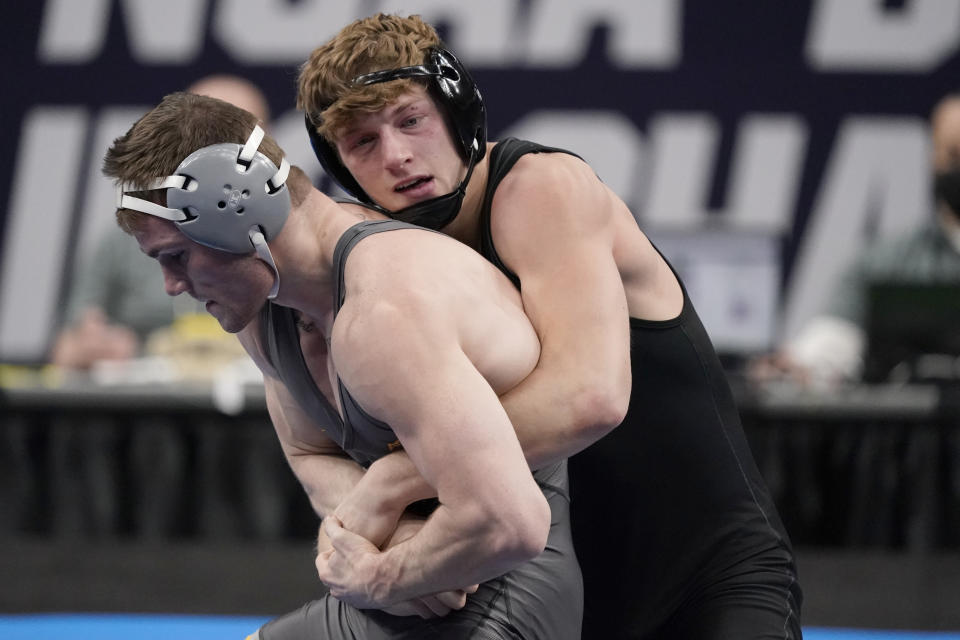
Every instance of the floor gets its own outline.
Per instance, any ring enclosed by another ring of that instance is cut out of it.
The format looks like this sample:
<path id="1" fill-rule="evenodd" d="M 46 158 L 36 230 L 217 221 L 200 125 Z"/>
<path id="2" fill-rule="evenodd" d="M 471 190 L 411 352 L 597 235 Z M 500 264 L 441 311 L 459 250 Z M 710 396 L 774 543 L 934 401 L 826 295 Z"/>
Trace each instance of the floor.
<path id="1" fill-rule="evenodd" d="M 93 543 L 71 540 L 26 540 L 20 538 L 0 540 L 0 635 L 5 640 L 92 637 L 105 640 L 192 638 L 242 640 L 268 618 L 291 611 L 322 592 L 314 573 L 311 543 L 251 544 L 235 541 L 212 543 L 129 542 Z M 960 554 L 911 555 L 886 552 L 798 549 L 799 572 L 805 593 L 803 620 L 806 640 L 960 640 Z"/>

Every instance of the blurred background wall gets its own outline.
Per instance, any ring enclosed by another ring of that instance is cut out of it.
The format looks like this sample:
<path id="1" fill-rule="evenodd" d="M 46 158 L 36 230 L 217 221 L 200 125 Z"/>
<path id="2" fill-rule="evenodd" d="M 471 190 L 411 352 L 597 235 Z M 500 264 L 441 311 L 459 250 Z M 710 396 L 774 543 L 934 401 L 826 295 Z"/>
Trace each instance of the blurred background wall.
<path id="1" fill-rule="evenodd" d="M 817 308 L 828 282 L 869 236 L 898 232 L 919 222 L 929 211 L 926 116 L 938 96 L 960 87 L 960 0 L 815 0 L 808 2 L 677 0 L 488 0 L 477 4 L 440 0 L 45 0 L 8 3 L 4 26 L 0 195 L 0 362 L 29 363 L 43 360 L 59 322 L 72 274 L 101 231 L 113 223 L 113 192 L 98 170 L 104 150 L 150 104 L 206 74 L 222 72 L 243 74 L 265 89 L 273 112 L 275 137 L 320 186 L 334 190 L 310 152 L 294 102 L 297 67 L 312 49 L 350 20 L 377 11 L 419 13 L 439 25 L 447 41 L 473 71 L 488 104 L 491 139 L 515 135 L 578 151 L 632 207 L 640 223 L 679 268 L 721 352 L 755 353 L 792 334 Z"/>

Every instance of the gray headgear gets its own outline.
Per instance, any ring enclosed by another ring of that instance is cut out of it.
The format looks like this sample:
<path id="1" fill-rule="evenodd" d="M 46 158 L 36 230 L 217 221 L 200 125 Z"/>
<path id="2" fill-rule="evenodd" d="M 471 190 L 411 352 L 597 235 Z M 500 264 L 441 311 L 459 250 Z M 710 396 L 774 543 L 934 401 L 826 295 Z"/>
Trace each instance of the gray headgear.
<path id="1" fill-rule="evenodd" d="M 146 190 L 166 189 L 166 207 L 128 194 L 143 189 L 128 189 L 122 184 L 118 185 L 117 207 L 131 209 L 173 221 L 183 233 L 197 243 L 219 250 L 241 254 L 253 251 L 274 270 L 275 281 L 269 297 L 274 299 L 279 289 L 279 274 L 267 244 L 280 232 L 290 211 L 291 201 L 286 182 L 290 167 L 285 157 L 279 168 L 268 158 L 257 150 L 264 136 L 263 130 L 257 125 L 245 144 L 223 143 L 207 146 L 192 153 L 180 163 L 173 175 L 156 179 Z"/>

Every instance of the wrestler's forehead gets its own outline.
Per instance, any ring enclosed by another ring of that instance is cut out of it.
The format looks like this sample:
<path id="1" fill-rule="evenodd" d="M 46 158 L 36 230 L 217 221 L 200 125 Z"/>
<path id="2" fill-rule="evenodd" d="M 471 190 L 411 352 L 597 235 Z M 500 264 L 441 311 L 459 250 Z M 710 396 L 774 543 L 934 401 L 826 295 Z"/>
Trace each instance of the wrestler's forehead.
<path id="1" fill-rule="evenodd" d="M 161 252 L 177 246 L 192 242 L 172 222 L 149 215 L 133 232 L 134 237 L 140 246 L 142 252 L 151 257 L 155 257 Z"/>
<path id="2" fill-rule="evenodd" d="M 415 84 L 410 89 L 399 95 L 379 109 L 374 111 L 363 111 L 359 110 L 352 114 L 347 121 L 344 131 L 348 133 L 360 127 L 377 121 L 391 119 L 412 111 L 424 109 L 435 110 L 436 106 L 424 87 Z"/>

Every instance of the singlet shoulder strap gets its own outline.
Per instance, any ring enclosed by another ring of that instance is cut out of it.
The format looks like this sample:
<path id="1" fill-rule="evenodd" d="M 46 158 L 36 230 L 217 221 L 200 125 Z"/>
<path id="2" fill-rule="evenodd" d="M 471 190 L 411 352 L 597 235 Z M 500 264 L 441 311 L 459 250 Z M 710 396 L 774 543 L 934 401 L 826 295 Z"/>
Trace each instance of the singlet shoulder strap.
<path id="1" fill-rule="evenodd" d="M 522 156 L 531 153 L 564 153 L 582 159 L 579 155 L 571 151 L 511 137 L 507 137 L 497 143 L 491 152 L 489 175 L 487 187 L 487 194 L 492 194 L 496 187 Z"/>
<path id="2" fill-rule="evenodd" d="M 297 400 L 308 414 L 320 420 L 325 420 L 331 436 L 343 433 L 343 424 L 338 412 L 327 400 L 316 386 L 311 375 L 300 346 L 295 314 L 292 309 L 268 301 L 260 312 L 261 334 L 266 358 L 276 370 L 290 392 Z"/>

